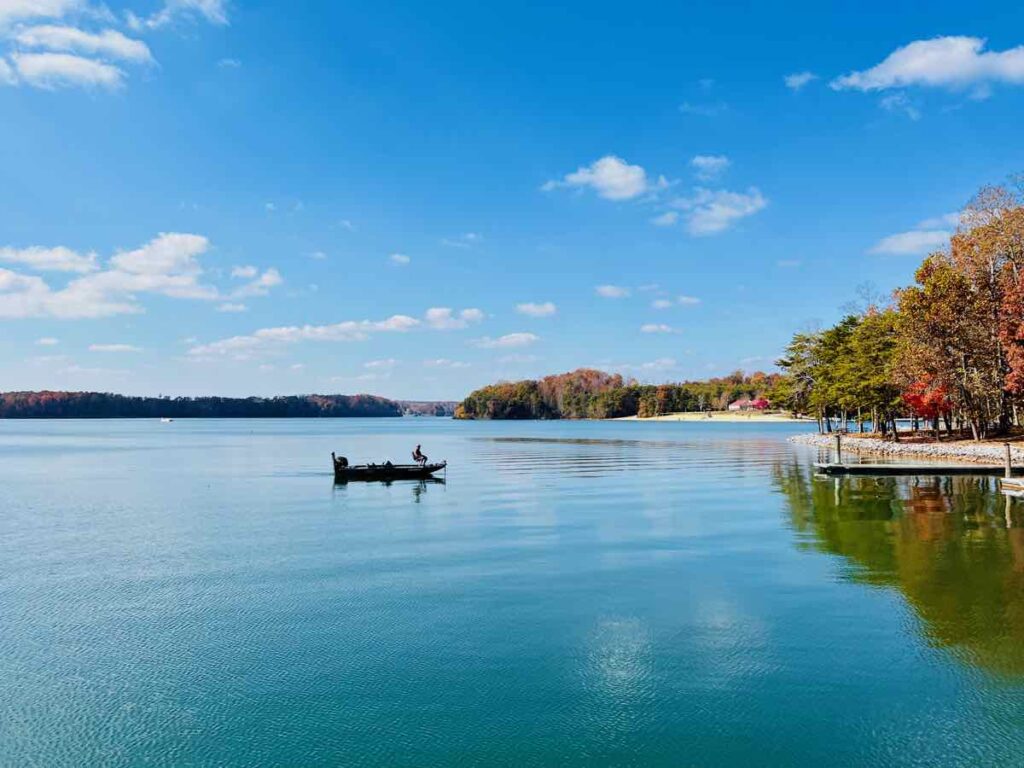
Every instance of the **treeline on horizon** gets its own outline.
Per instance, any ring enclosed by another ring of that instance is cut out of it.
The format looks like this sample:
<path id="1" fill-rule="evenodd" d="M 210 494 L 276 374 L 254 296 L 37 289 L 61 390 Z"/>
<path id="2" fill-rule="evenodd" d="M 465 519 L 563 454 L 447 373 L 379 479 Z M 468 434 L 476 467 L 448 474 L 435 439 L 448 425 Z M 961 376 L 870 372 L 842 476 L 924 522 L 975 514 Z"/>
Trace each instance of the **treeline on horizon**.
<path id="1" fill-rule="evenodd" d="M 795 334 L 778 366 L 786 372 L 775 395 L 775 404 L 817 416 L 821 430 L 830 431 L 832 418 L 870 421 L 882 433 L 898 440 L 895 419 L 904 415 L 925 421 L 939 438 L 941 433 L 970 435 L 977 440 L 1006 433 L 1020 424 L 1024 405 L 1024 198 L 1019 188 L 985 187 L 967 205 L 947 246 L 927 256 L 916 270 L 914 285 L 896 290 L 890 300 L 869 302 L 863 310 L 849 314 L 829 329 Z"/>
<path id="2" fill-rule="evenodd" d="M 781 375 L 757 372 L 748 375 L 738 371 L 728 376 L 701 381 L 654 385 L 641 384 L 618 375 L 592 369 L 580 369 L 569 373 L 548 376 L 541 379 L 497 383 L 474 391 L 455 409 L 455 417 L 461 419 L 597 419 L 633 416 L 647 417 L 682 411 L 724 410 L 732 401 L 745 397 L 766 401 L 778 385 Z"/>
<path id="3" fill-rule="evenodd" d="M 140 397 L 94 392 L 41 391 L 0 393 L 0 418 L 18 419 L 47 418 L 281 418 L 398 417 L 408 415 L 450 416 L 454 409 L 454 402 L 398 401 L 371 395 L 298 395 L 294 396 L 234 398 L 220 397 Z"/>

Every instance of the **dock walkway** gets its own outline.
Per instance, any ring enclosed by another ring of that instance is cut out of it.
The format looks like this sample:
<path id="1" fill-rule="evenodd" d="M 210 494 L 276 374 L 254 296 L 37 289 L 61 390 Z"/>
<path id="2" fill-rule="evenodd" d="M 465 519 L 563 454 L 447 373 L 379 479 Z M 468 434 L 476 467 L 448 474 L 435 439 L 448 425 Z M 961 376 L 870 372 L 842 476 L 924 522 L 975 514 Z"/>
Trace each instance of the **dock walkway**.
<path id="1" fill-rule="evenodd" d="M 870 463 L 851 463 L 820 462 L 815 464 L 815 468 L 823 474 L 834 476 L 854 475 L 859 476 L 997 476 L 1002 477 L 1006 476 L 1005 466 L 961 463 L 953 464 L 934 463 L 924 464 Z M 1014 468 L 1013 476 L 1024 476 L 1024 470 Z"/>

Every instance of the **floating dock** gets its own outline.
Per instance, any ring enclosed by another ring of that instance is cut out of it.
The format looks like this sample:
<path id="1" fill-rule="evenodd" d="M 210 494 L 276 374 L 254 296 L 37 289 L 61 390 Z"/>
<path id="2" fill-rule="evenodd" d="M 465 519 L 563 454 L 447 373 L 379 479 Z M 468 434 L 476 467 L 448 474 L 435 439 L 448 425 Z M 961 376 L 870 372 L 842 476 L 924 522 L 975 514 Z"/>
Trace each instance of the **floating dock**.
<path id="1" fill-rule="evenodd" d="M 887 463 L 882 464 L 856 463 L 850 464 L 827 462 L 823 463 L 815 463 L 815 468 L 821 473 L 832 476 L 988 476 L 1005 477 L 1006 470 L 1004 466 L 961 463 L 951 464 L 934 463 L 924 464 L 909 464 Z M 1014 476 L 1024 475 L 1024 470 L 1013 469 Z M 1017 484 L 1024 491 L 1024 476 Z"/>
<path id="2" fill-rule="evenodd" d="M 972 464 L 966 462 L 944 463 L 939 461 L 919 464 L 889 463 L 844 463 L 842 459 L 842 434 L 835 434 L 834 439 L 833 461 L 815 463 L 815 467 L 820 473 L 830 476 L 994 476 L 1003 478 L 1003 490 L 1024 492 L 1024 479 L 1014 479 L 1024 476 L 1024 469 L 1013 468 L 1011 448 L 1008 443 L 1004 444 L 1004 463 L 1000 465 Z"/>

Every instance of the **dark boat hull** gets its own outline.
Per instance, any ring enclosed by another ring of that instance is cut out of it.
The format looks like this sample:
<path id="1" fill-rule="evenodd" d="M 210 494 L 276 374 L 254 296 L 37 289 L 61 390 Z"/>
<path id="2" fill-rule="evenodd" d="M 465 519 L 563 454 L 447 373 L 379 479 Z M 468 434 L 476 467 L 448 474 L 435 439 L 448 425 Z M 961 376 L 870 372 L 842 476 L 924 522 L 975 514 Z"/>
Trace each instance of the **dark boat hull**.
<path id="1" fill-rule="evenodd" d="M 407 480 L 420 480 L 429 478 L 446 467 L 446 462 L 422 465 L 365 465 L 335 466 L 335 482 L 340 483 L 356 481 L 384 481 Z"/>

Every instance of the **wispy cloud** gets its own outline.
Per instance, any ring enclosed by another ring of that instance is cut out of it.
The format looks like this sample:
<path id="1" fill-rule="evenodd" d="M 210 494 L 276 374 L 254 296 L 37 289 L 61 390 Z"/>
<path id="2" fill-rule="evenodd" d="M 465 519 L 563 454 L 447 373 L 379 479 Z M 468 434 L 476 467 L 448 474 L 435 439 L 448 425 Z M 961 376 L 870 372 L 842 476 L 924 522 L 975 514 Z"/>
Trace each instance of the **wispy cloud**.
<path id="1" fill-rule="evenodd" d="M 942 248 L 948 244 L 951 232 L 942 230 L 913 230 L 905 232 L 898 233 L 885 237 L 873 246 L 869 252 L 875 254 L 898 255 L 922 255 Z"/>
<path id="2" fill-rule="evenodd" d="M 445 358 L 438 358 L 424 361 L 423 362 L 424 367 L 451 369 L 462 369 L 471 367 L 471 364 L 467 362 L 456 361 Z"/>
<path id="3" fill-rule="evenodd" d="M 210 23 L 218 25 L 225 25 L 229 23 L 227 5 L 227 0 L 165 0 L 163 7 L 149 16 L 145 17 L 140 17 L 131 12 L 127 13 L 127 20 L 130 27 L 136 30 L 151 29 L 157 29 L 182 20 L 192 21 L 202 19 Z"/>
<path id="4" fill-rule="evenodd" d="M 669 334 L 678 332 L 672 326 L 661 323 L 648 323 L 641 326 L 640 331 L 647 334 Z"/>
<path id="5" fill-rule="evenodd" d="M 117 17 L 105 6 L 82 0 L 0 0 L 0 85 L 25 86 L 48 90 L 75 88 L 98 90 L 117 90 L 125 84 L 129 73 L 113 62 L 137 66 L 156 64 L 148 44 L 109 26 L 95 26 L 117 24 Z M 228 23 L 225 0 L 166 0 L 165 5 L 150 17 L 140 18 L 129 12 L 126 16 L 127 25 L 136 32 L 159 28 L 178 18 L 200 18 L 216 24 Z"/>
<path id="6" fill-rule="evenodd" d="M 22 249 L 16 249 L 9 247 L 0 248 L 0 262 L 23 265 L 35 271 L 50 271 L 84 273 L 92 272 L 98 270 L 97 257 L 95 253 L 82 254 L 62 246 L 48 248 L 35 246 Z"/>
<path id="7" fill-rule="evenodd" d="M 679 106 L 679 111 L 684 114 L 705 117 L 716 117 L 725 113 L 728 111 L 728 105 L 724 102 L 715 102 L 693 103 L 686 101 Z"/>
<path id="8" fill-rule="evenodd" d="M 450 247 L 467 249 L 479 244 L 483 239 L 480 234 L 473 232 L 467 232 L 454 237 L 444 238 L 441 240 L 441 244 Z"/>
<path id="9" fill-rule="evenodd" d="M 704 181 L 711 181 L 720 177 L 731 164 L 729 158 L 723 155 L 697 155 L 691 159 L 690 164 L 693 169 L 696 177 Z"/>
<path id="10" fill-rule="evenodd" d="M 631 296 L 631 291 L 629 288 L 616 285 L 606 284 L 595 287 L 595 292 L 599 297 L 614 299 L 625 298 Z"/>
<path id="11" fill-rule="evenodd" d="M 117 343 L 115 344 L 93 344 L 88 347 L 88 351 L 103 353 L 137 353 L 143 351 L 140 347 L 128 344 Z"/>
<path id="12" fill-rule="evenodd" d="M 519 348 L 529 346 L 539 341 L 540 337 L 532 333 L 520 332 L 503 335 L 497 338 L 484 337 L 475 341 L 476 346 L 487 349 L 500 349 Z"/>
<path id="13" fill-rule="evenodd" d="M 428 326 L 437 330 L 459 330 L 481 322 L 484 318 L 484 314 L 480 309 L 474 308 L 464 309 L 458 312 L 446 307 L 435 307 L 427 310 L 425 314 L 425 320 Z"/>
<path id="14" fill-rule="evenodd" d="M 913 229 L 884 237 L 869 249 L 868 253 L 888 255 L 924 255 L 946 247 L 961 219 L 961 214 L 954 212 L 920 221 Z"/>
<path id="15" fill-rule="evenodd" d="M 884 95 L 879 101 L 879 106 L 889 112 L 902 114 L 914 121 L 921 119 L 921 112 L 911 101 L 905 93 L 899 92 Z"/>
<path id="16" fill-rule="evenodd" d="M 555 304 L 551 302 L 535 303 L 531 302 L 521 303 L 516 305 L 516 311 L 520 314 L 535 318 L 548 317 L 556 314 L 557 308 Z"/>
<path id="17" fill-rule="evenodd" d="M 799 91 L 812 82 L 819 79 L 817 75 L 809 71 L 803 71 L 786 75 L 783 79 L 786 87 L 794 91 Z"/>
<path id="18" fill-rule="evenodd" d="M 356 342 L 366 340 L 376 334 L 389 333 L 404 333 L 423 328 L 440 331 L 464 328 L 483 319 L 483 313 L 476 309 L 467 309 L 456 312 L 447 308 L 432 308 L 425 313 L 422 320 L 406 315 L 394 315 L 383 320 L 346 321 L 323 325 L 300 325 L 264 328 L 247 335 L 235 336 L 204 344 L 197 344 L 187 351 L 190 357 L 198 360 L 224 358 L 239 360 L 248 360 L 280 350 L 284 346 L 305 342 Z"/>
<path id="19" fill-rule="evenodd" d="M 400 253 L 393 253 L 387 258 L 394 264 L 398 266 L 406 266 L 411 263 L 411 259 L 408 255 Z"/>
<path id="20" fill-rule="evenodd" d="M 768 206 L 768 199 L 755 187 L 751 187 L 744 192 L 698 188 L 688 197 L 678 197 L 670 202 L 671 206 L 682 211 L 687 231 L 693 236 L 705 236 L 718 234 L 725 231 L 741 219 L 751 216 Z"/>
<path id="21" fill-rule="evenodd" d="M 73 87 L 115 89 L 122 86 L 126 75 L 124 71 L 114 65 L 75 55 L 62 53 L 14 53 L 9 57 L 13 63 L 14 84 L 22 83 L 46 90 Z"/>

